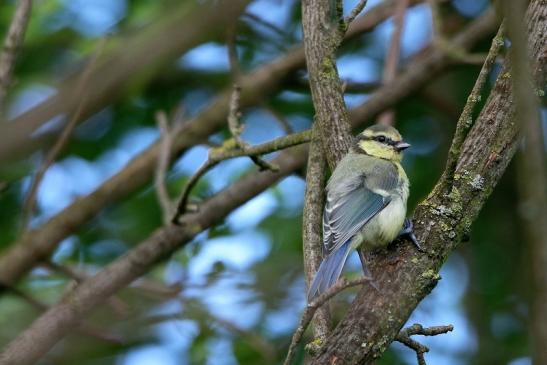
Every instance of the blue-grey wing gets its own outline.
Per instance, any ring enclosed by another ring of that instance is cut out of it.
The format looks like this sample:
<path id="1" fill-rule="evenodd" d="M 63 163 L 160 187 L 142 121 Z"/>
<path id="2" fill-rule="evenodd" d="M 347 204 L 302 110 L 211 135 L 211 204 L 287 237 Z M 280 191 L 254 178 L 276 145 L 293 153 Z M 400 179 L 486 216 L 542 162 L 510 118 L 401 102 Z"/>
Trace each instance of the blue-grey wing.
<path id="1" fill-rule="evenodd" d="M 327 195 L 326 204 L 323 216 L 323 239 L 326 256 L 336 250 L 352 238 L 375 216 L 384 208 L 388 205 L 391 199 L 387 196 L 380 195 L 372 191 L 367 185 L 365 175 L 359 175 L 344 180 L 328 190 Z"/>

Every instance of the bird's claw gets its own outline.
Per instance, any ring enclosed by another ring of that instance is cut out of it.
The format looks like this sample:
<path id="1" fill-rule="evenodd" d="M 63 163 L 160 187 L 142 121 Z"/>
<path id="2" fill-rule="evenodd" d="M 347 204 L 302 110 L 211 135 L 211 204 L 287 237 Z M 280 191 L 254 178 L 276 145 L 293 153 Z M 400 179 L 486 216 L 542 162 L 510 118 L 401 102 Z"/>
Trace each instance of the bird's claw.
<path id="1" fill-rule="evenodd" d="M 414 244 L 418 251 L 422 252 L 426 252 L 425 251 L 421 246 L 418 241 L 414 233 L 413 228 L 413 223 L 411 219 L 407 218 L 406 218 L 404 222 L 403 227 L 398 236 L 398 238 L 405 238 L 409 240 Z"/>

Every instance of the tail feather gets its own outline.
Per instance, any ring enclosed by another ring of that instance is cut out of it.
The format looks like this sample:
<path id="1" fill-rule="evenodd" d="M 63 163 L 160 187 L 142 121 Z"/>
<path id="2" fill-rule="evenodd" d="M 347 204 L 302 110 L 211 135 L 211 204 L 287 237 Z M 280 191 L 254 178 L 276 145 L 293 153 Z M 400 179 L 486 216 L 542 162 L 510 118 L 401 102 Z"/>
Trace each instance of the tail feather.
<path id="1" fill-rule="evenodd" d="M 348 241 L 333 253 L 324 258 L 316 274 L 308 292 L 308 302 L 310 302 L 317 296 L 323 293 L 328 289 L 335 284 L 341 274 L 344 265 L 351 250 L 350 241 Z"/>

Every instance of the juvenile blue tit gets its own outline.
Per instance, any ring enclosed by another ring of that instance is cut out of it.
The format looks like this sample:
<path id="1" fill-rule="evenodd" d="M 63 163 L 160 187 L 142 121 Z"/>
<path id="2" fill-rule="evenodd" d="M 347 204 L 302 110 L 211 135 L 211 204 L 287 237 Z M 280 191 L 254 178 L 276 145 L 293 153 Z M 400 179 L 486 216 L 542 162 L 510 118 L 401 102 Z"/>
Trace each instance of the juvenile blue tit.
<path id="1" fill-rule="evenodd" d="M 339 163 L 328 182 L 326 189 L 326 203 L 323 215 L 323 240 L 325 256 L 315 276 L 308 293 L 308 301 L 324 292 L 338 280 L 349 253 L 360 246 L 366 252 L 385 247 L 399 235 L 410 235 L 414 243 L 418 245 L 412 233 L 411 220 L 405 220 L 409 190 L 409 180 L 401 165 L 402 151 L 411 146 L 403 141 L 399 132 L 393 126 L 375 125 L 366 129 L 357 136 L 355 143 L 350 151 Z"/>

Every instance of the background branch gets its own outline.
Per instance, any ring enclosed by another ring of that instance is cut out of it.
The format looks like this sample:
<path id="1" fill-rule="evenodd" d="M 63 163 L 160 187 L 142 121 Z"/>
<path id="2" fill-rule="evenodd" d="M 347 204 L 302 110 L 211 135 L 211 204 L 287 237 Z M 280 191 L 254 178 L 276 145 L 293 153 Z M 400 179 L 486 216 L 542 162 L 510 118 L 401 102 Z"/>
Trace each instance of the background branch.
<path id="1" fill-rule="evenodd" d="M 394 29 L 386 57 L 382 80 L 383 84 L 390 84 L 394 79 L 396 75 L 400 56 L 401 40 L 403 32 L 406 11 L 409 4 L 409 0 L 402 0 L 398 2 L 394 15 Z M 394 124 L 395 114 L 394 110 L 390 109 L 385 111 L 380 114 L 377 120 L 378 124 L 392 125 Z"/>
<path id="2" fill-rule="evenodd" d="M 529 48 L 526 39 L 526 30 L 523 21 L 525 9 L 525 3 L 502 0 L 503 13 L 506 20 L 508 36 L 511 42 L 509 53 L 509 58 L 511 62 L 511 83 L 515 104 L 515 116 L 523 131 L 524 141 L 517 163 L 518 171 L 519 211 L 524 227 L 524 234 L 529 247 L 531 265 L 533 296 L 530 304 L 531 314 L 531 335 L 533 347 L 533 364 L 539 364 L 547 363 L 547 352 L 545 348 L 547 341 L 547 240 L 547 177 L 544 140 L 537 90 L 544 88 L 547 76 L 544 70 L 534 82 L 529 59 L 533 60 L 536 55 L 534 51 L 538 44 L 531 44 Z M 537 42 L 547 42 L 547 27 L 543 27 L 543 36 Z M 538 57 L 547 58 L 544 53 Z"/>
<path id="3" fill-rule="evenodd" d="M 32 0 L 19 0 L 13 17 L 5 39 L 2 51 L 0 55 L 0 118 L 4 115 L 4 101 L 8 89 L 11 83 L 13 70 L 14 68 L 18 50 L 23 42 L 24 37 L 31 11 L 32 5 Z"/>
<path id="4" fill-rule="evenodd" d="M 36 197 L 41 182 L 45 174 L 49 168 L 54 162 L 65 147 L 69 141 L 79 118 L 86 103 L 84 92 L 90 81 L 90 77 L 103 50 L 106 40 L 103 38 L 100 42 L 97 50 L 82 74 L 74 93 L 79 96 L 79 103 L 68 123 L 64 126 L 62 131 L 57 140 L 42 162 L 35 175 L 32 181 L 23 206 L 22 219 L 22 227 L 25 231 L 34 212 L 36 201 Z"/>
<path id="5" fill-rule="evenodd" d="M 157 126 L 160 131 L 161 147 L 158 157 L 156 172 L 154 178 L 154 184 L 157 198 L 162 210 L 164 224 L 169 224 L 174 211 L 174 207 L 167 190 L 166 181 L 167 172 L 170 164 L 173 134 L 169 126 L 169 123 L 166 114 L 162 111 L 158 111 L 155 115 Z"/>

